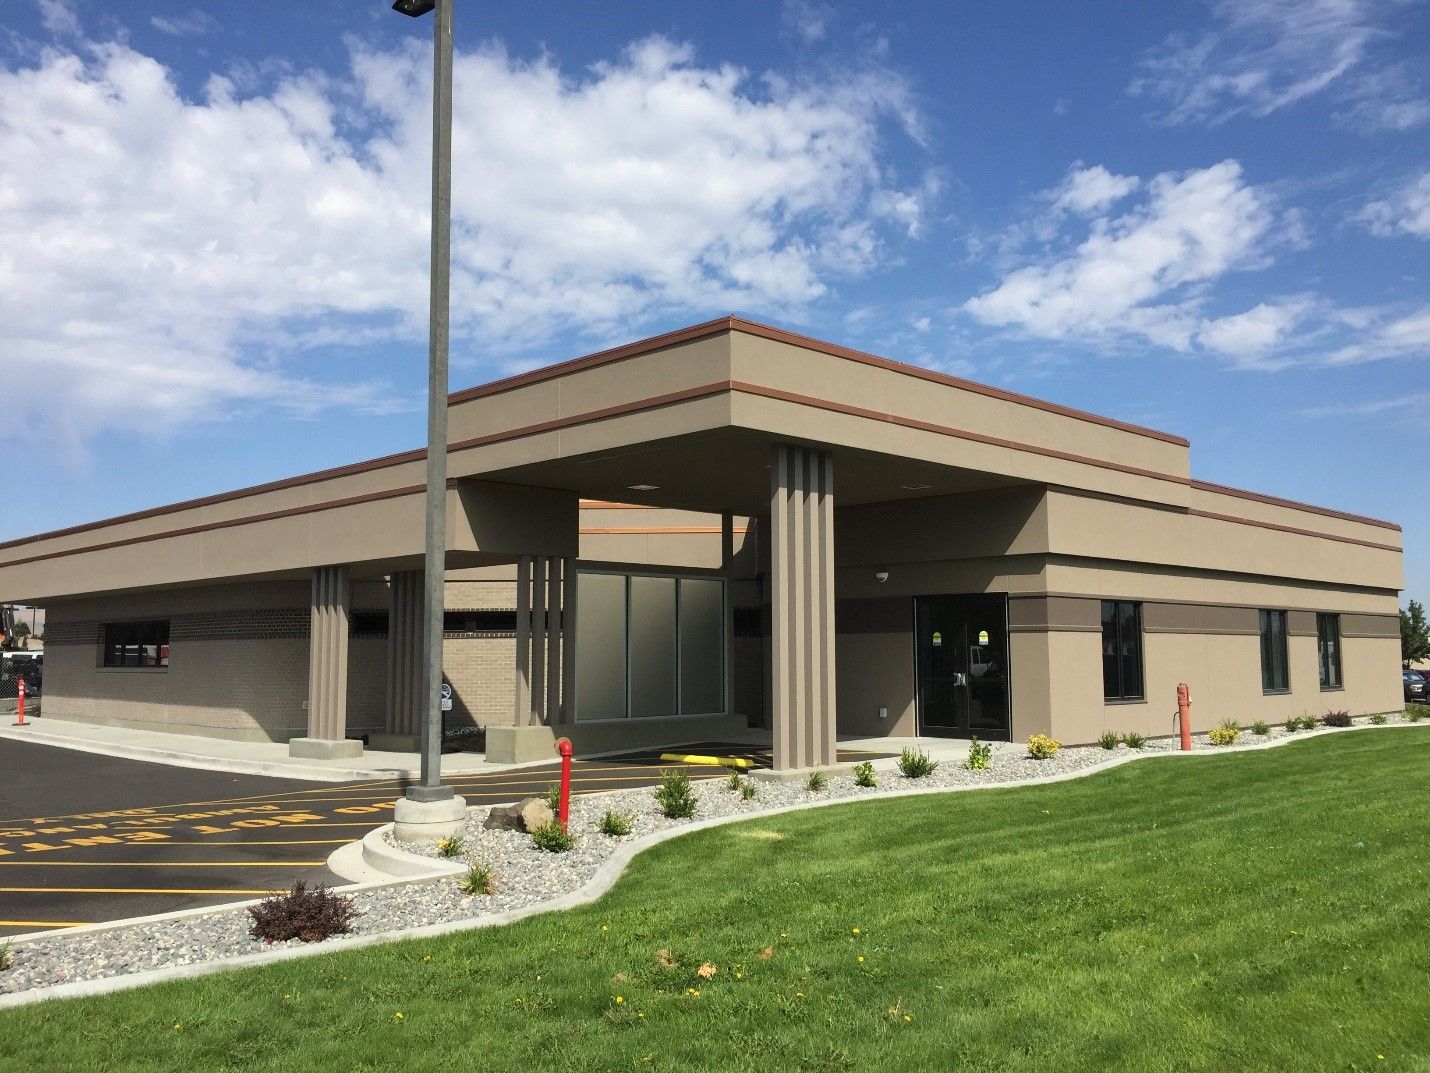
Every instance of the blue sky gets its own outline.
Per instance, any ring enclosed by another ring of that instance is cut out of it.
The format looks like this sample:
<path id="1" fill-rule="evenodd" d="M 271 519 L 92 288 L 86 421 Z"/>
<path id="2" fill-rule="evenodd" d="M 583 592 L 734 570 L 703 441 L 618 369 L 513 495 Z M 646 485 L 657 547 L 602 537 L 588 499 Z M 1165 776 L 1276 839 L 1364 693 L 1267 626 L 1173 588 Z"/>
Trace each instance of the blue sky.
<path id="1" fill-rule="evenodd" d="M 1397 521 L 1405 528 L 1408 597 L 1430 598 L 1430 501 L 1416 466 L 1430 441 L 1430 4 L 1336 0 L 1173 4 L 661 3 L 487 5 L 457 0 L 453 388 L 730 312 L 1190 437 L 1196 476 Z M 430 22 L 400 18 L 381 0 L 187 4 L 0 0 L 0 358 L 13 438 L 26 446 L 26 472 L 0 516 L 3 539 L 416 446 L 423 440 Z"/>

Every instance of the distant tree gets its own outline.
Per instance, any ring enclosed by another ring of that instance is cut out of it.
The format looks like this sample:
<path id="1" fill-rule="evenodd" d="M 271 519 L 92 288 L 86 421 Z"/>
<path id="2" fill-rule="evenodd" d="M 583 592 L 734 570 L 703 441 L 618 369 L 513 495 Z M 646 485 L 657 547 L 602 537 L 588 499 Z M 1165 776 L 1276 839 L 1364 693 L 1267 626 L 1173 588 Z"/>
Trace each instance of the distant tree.
<path id="1" fill-rule="evenodd" d="M 22 641 L 26 638 L 30 636 L 30 629 L 27 623 L 21 622 L 17 622 L 14 627 L 14 637 L 18 640 Z"/>
<path id="2" fill-rule="evenodd" d="M 1418 601 L 1410 600 L 1408 610 L 1400 609 L 1400 620 L 1402 651 L 1402 661 L 1406 665 L 1430 659 L 1430 624 L 1427 620 L 1424 607 Z"/>

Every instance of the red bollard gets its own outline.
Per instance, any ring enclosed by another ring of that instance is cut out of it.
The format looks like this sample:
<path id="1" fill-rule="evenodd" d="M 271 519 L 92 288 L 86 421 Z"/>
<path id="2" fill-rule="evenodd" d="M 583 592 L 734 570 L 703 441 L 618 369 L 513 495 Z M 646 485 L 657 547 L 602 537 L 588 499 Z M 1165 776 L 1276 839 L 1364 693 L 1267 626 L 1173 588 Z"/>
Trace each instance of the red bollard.
<path id="1" fill-rule="evenodd" d="M 557 740 L 556 745 L 561 757 L 561 772 L 560 793 L 557 818 L 562 830 L 567 830 L 569 812 L 571 771 L 573 747 L 569 739 L 564 736 Z"/>
<path id="2" fill-rule="evenodd" d="M 1185 683 L 1179 683 L 1177 687 L 1177 694 L 1178 710 L 1177 717 L 1180 733 L 1181 751 L 1192 751 L 1192 733 L 1190 715 L 1190 707 L 1189 686 Z"/>
<path id="3" fill-rule="evenodd" d="M 22 727 L 27 725 L 25 719 L 26 682 L 21 676 L 18 680 L 18 721 L 13 725 Z"/>

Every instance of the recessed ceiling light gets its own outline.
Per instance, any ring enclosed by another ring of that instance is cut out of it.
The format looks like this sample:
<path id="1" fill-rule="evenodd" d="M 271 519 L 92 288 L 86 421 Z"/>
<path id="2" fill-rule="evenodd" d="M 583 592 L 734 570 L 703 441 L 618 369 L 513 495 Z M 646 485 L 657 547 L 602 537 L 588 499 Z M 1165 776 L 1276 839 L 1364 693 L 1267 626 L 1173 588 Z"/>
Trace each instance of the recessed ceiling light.
<path id="1" fill-rule="evenodd" d="M 915 483 L 917 484 L 907 484 L 901 485 L 901 489 L 909 491 L 918 491 L 930 489 L 932 486 L 928 484 Z"/>
<path id="2" fill-rule="evenodd" d="M 644 492 L 658 490 L 660 486 L 649 484 L 641 483 L 627 486 L 629 490 Z"/>

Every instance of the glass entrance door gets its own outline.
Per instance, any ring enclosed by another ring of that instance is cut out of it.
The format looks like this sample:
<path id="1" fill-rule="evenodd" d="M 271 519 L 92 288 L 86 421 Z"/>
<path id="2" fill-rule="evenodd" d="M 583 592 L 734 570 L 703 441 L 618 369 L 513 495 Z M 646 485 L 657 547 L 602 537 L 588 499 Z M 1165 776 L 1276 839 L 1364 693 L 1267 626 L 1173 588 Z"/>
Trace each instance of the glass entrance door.
<path id="1" fill-rule="evenodd" d="M 1006 594 L 916 597 L 916 638 L 919 722 L 921 734 L 960 737 L 978 736 L 990 740 L 1010 740 L 1010 721 Z"/>

